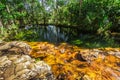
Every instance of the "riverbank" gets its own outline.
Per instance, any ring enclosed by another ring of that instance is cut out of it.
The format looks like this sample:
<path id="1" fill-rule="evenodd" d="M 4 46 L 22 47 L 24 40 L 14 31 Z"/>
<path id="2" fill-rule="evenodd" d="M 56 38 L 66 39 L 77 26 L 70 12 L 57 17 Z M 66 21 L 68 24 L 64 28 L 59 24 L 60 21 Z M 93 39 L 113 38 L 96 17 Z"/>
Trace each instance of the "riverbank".
<path id="1" fill-rule="evenodd" d="M 91 48 L 93 49 L 88 48 L 78 47 L 74 45 L 71 45 L 66 43 L 54 44 L 47 42 L 31 42 L 17 41 L 14 41 L 10 42 L 6 42 L 0 43 L 0 60 L 1 58 L 0 65 L 1 66 L 0 69 L 1 72 L 0 77 L 2 79 L 16 79 L 17 77 L 17 80 L 22 79 L 26 80 L 31 79 L 31 80 L 38 79 L 38 80 L 42 78 L 42 79 L 53 80 L 53 79 L 58 80 L 119 80 L 120 78 L 120 48 L 113 48 L 109 47 L 103 48 Z M 41 72 L 42 70 L 42 74 Z"/>

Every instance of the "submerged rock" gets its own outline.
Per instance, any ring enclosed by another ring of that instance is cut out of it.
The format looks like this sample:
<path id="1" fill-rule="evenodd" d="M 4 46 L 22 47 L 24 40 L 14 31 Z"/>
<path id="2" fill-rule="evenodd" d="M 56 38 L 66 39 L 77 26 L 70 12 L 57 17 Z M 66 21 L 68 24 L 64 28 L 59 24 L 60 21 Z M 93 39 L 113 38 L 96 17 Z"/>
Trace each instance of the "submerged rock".
<path id="1" fill-rule="evenodd" d="M 87 49 L 89 50 L 85 50 L 75 55 L 79 57 L 80 58 L 76 58 L 81 61 L 85 61 L 90 62 L 98 58 L 99 54 L 99 51 L 95 51 L 91 50 Z"/>
<path id="2" fill-rule="evenodd" d="M 54 45 L 54 44 L 43 42 L 29 42 L 30 46 L 31 44 L 32 49 L 31 53 L 29 55 L 36 58 L 43 56 L 45 56 L 46 57 L 42 58 L 41 59 L 46 62 L 50 65 L 57 80 L 120 80 L 120 58 L 119 56 L 120 52 L 120 48 L 104 48 L 88 49 L 82 48 L 75 46 L 74 46 L 67 44 Z M 35 80 L 34 78 L 33 80 Z"/>
<path id="3" fill-rule="evenodd" d="M 82 80 L 91 80 L 89 76 L 88 75 L 84 75 L 81 79 Z"/>

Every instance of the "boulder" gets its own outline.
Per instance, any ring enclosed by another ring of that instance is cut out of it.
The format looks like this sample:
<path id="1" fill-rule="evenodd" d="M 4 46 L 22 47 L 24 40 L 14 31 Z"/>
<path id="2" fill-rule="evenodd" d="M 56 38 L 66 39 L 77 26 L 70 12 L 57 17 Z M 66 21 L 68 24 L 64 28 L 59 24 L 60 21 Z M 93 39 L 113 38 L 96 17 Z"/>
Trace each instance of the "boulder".
<path id="1" fill-rule="evenodd" d="M 10 42 L 1 42 L 0 45 L 0 51 L 1 55 L 4 55 L 5 53 L 5 55 L 9 53 L 9 54 L 12 53 L 13 55 L 13 53 L 17 54 L 15 53 L 22 54 L 26 54 L 30 53 L 31 49 L 31 48 L 27 43 L 19 41 L 14 41 Z"/>
<path id="2" fill-rule="evenodd" d="M 36 61 L 36 60 L 31 58 L 30 56 L 26 55 L 3 55 L 5 56 L 1 56 L 0 59 L 0 80 L 33 80 L 31 79 L 36 80 L 46 79 L 49 80 L 54 80 L 54 79 L 53 75 L 51 71 L 51 67 L 48 65 L 43 61 Z"/>
<path id="3" fill-rule="evenodd" d="M 11 42 L 4 42 L 0 43 L 0 80 L 54 80 L 54 77 L 51 70 L 51 67 L 43 61 L 37 61 L 33 58 L 32 58 L 28 55 L 26 54 L 29 54 L 31 52 L 31 48 L 27 43 L 18 41 L 13 41 Z"/>

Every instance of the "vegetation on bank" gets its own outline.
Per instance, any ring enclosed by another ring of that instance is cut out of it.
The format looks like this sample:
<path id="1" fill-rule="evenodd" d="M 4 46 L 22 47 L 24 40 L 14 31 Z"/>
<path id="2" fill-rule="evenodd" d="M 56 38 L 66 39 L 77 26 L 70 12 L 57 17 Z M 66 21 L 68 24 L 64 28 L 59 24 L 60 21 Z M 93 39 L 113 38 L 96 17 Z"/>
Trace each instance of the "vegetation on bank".
<path id="1" fill-rule="evenodd" d="M 76 37 L 70 40 L 74 40 L 75 38 L 75 41 L 70 41 L 74 44 L 81 45 L 85 43 L 87 46 L 92 44 L 99 45 L 99 42 L 101 46 L 104 45 L 104 43 L 108 43 L 109 46 L 113 46 L 114 44 L 116 47 L 116 42 L 112 35 L 113 32 L 119 33 L 120 31 L 120 1 L 118 0 L 0 0 L 0 38 L 4 40 L 21 40 L 36 41 L 38 37 L 38 33 L 36 33 L 32 30 L 24 30 L 25 26 L 36 25 L 50 25 L 48 24 L 57 25 L 62 25 L 62 27 L 66 26 L 69 27 L 76 28 L 79 30 L 74 32 L 77 34 L 81 33 L 80 32 L 84 34 L 93 34 L 91 35 L 86 35 L 81 38 L 77 38 L 76 40 Z M 92 43 L 92 41 L 96 41 L 96 43 Z M 89 39 L 89 37 L 93 37 L 91 38 Z M 89 40 L 90 40 L 91 41 L 86 41 Z M 77 44 L 76 42 L 77 40 Z M 101 44 L 102 41 L 102 45 Z"/>

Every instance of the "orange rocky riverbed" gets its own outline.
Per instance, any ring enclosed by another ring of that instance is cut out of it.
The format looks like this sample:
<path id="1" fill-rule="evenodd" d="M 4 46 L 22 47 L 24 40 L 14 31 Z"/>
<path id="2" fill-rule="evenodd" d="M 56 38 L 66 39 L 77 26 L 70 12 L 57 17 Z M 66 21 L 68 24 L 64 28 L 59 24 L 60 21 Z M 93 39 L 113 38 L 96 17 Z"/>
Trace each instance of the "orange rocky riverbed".
<path id="1" fill-rule="evenodd" d="M 90 49 L 86 49 L 75 46 L 72 46 L 65 43 L 62 43 L 58 45 L 56 45 L 46 42 L 28 42 L 28 44 L 32 46 L 32 50 L 29 55 L 33 57 L 44 61 L 51 66 L 53 72 L 57 79 L 58 80 L 120 80 L 120 48 L 108 48 Z"/>

